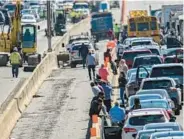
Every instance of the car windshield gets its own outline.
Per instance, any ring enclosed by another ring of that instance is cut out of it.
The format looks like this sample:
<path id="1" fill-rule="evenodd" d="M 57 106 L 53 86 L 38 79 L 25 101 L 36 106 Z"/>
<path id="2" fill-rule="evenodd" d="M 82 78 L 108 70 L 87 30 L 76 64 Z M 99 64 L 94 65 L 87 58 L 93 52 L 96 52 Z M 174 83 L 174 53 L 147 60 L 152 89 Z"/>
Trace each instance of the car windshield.
<path id="1" fill-rule="evenodd" d="M 152 94 L 156 94 L 160 95 L 164 98 L 165 98 L 169 99 L 170 97 L 164 93 L 162 92 L 157 91 L 151 92 L 143 92 L 145 91 L 137 93 L 139 95 L 144 95 L 152 93 Z M 167 93 L 167 92 L 166 91 L 166 93 Z"/>
<path id="2" fill-rule="evenodd" d="M 153 126 L 148 126 L 147 125 L 146 130 L 151 129 L 166 129 L 164 128 L 172 129 L 174 131 L 179 131 L 180 130 L 179 126 L 166 125 L 160 126 L 155 126 L 157 125 Z"/>
<path id="3" fill-rule="evenodd" d="M 159 51 L 156 49 L 148 49 L 153 53 L 151 54 L 160 55 Z"/>
<path id="4" fill-rule="evenodd" d="M 89 8 L 88 4 L 75 4 L 73 7 L 73 9 L 88 9 Z"/>
<path id="5" fill-rule="evenodd" d="M 145 96 L 140 96 L 138 97 L 140 101 L 151 99 L 161 99 L 161 97 L 157 95 L 153 95 L 149 96 L 151 95 L 147 96 L 149 95 L 143 95 Z M 133 106 L 134 104 L 134 99 L 137 97 L 132 97 L 131 99 L 130 97 L 129 103 L 130 101 L 130 106 Z"/>
<path id="6" fill-rule="evenodd" d="M 151 52 L 149 51 L 137 51 L 133 52 L 129 51 L 131 52 L 125 52 L 123 55 L 122 59 L 129 60 L 133 61 L 136 56 L 144 54 L 151 54 Z"/>
<path id="7" fill-rule="evenodd" d="M 76 39 L 71 39 L 69 40 L 69 44 L 73 43 L 75 41 L 88 41 L 90 39 L 86 38 L 74 38 Z"/>
<path id="8" fill-rule="evenodd" d="M 132 46 L 147 45 L 151 45 L 152 44 L 151 41 L 138 41 L 136 42 L 132 42 Z"/>
<path id="9" fill-rule="evenodd" d="M 140 135 L 139 139 L 149 139 L 152 133 L 148 133 Z"/>
<path id="10" fill-rule="evenodd" d="M 133 63 L 133 68 L 136 68 L 141 65 L 148 65 L 161 64 L 161 60 L 157 57 L 142 57 L 140 58 L 136 58 L 134 64 Z"/>
<path id="11" fill-rule="evenodd" d="M 129 124 L 135 126 L 142 126 L 146 124 L 153 123 L 160 123 L 165 122 L 165 118 L 164 115 L 158 114 L 159 115 L 155 115 L 151 114 L 153 115 L 144 115 L 131 117 L 129 120 Z"/>
<path id="12" fill-rule="evenodd" d="M 132 73 L 130 77 L 129 82 L 134 82 L 136 79 L 136 73 Z M 146 78 L 147 77 L 147 73 L 145 72 L 139 72 L 139 78 Z"/>
<path id="13" fill-rule="evenodd" d="M 73 51 L 78 50 L 80 49 L 81 45 L 77 45 L 72 48 Z M 88 45 L 84 45 L 87 46 L 89 48 L 91 47 Z"/>
<path id="14" fill-rule="evenodd" d="M 141 89 L 167 89 L 171 87 L 172 87 L 171 81 L 169 80 L 156 80 L 152 81 L 145 81 L 143 85 L 143 88 Z"/>
<path id="15" fill-rule="evenodd" d="M 172 66 L 170 67 L 156 67 L 152 69 L 151 77 L 161 77 L 166 76 L 164 77 L 171 76 L 183 76 L 183 70 L 182 66 Z"/>
<path id="16" fill-rule="evenodd" d="M 23 16 L 22 19 L 34 20 L 33 19 L 35 18 L 32 16 Z"/>
<path id="17" fill-rule="evenodd" d="M 141 108 L 161 108 L 168 109 L 168 103 L 164 101 L 142 101 L 141 104 Z"/>
<path id="18" fill-rule="evenodd" d="M 16 9 L 16 5 L 12 4 L 7 4 L 9 5 L 5 5 L 4 8 L 7 9 L 9 10 L 7 11 L 14 11 Z"/>
<path id="19" fill-rule="evenodd" d="M 143 23 L 139 23 L 137 24 L 138 28 L 138 31 L 148 31 L 149 29 L 149 23 L 147 22 Z"/>

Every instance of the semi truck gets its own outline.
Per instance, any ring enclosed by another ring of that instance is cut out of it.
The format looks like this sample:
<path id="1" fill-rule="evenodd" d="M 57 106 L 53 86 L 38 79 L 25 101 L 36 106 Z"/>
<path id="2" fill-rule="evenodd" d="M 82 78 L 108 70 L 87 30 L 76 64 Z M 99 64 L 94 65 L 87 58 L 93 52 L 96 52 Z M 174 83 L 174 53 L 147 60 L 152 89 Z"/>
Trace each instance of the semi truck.
<path id="1" fill-rule="evenodd" d="M 96 12 L 98 13 L 93 13 L 91 16 L 91 32 L 92 36 L 96 38 L 97 42 L 99 39 L 103 39 L 108 37 L 107 32 L 108 34 L 109 29 L 112 29 L 113 31 L 113 20 L 112 13 L 110 12 L 104 12 L 100 13 Z"/>

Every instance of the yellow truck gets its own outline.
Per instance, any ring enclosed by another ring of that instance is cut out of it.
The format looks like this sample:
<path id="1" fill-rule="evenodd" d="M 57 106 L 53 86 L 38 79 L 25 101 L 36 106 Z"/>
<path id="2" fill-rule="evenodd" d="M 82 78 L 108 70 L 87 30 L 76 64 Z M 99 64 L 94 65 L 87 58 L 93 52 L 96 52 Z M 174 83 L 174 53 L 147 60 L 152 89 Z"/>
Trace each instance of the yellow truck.
<path id="1" fill-rule="evenodd" d="M 128 37 L 151 37 L 153 38 L 155 42 L 160 43 L 160 31 L 157 19 L 155 16 L 149 16 L 146 10 L 134 10 L 129 12 L 130 15 L 128 21 Z"/>

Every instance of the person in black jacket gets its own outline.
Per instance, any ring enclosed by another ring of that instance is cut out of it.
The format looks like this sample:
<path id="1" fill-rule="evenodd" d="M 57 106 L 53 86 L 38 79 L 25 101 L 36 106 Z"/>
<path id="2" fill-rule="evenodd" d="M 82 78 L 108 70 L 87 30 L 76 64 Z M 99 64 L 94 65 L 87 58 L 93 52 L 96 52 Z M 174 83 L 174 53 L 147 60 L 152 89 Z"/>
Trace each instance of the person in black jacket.
<path id="1" fill-rule="evenodd" d="M 87 55 L 88 55 L 89 50 L 88 46 L 83 43 L 82 44 L 79 50 L 79 56 L 83 57 L 82 58 L 83 68 L 85 68 Z"/>
<path id="2" fill-rule="evenodd" d="M 126 76 L 125 78 L 125 73 L 123 72 L 121 72 L 118 80 L 119 84 L 120 92 L 120 97 L 122 101 L 122 105 L 124 105 L 124 93 L 125 87 L 127 83 Z"/>

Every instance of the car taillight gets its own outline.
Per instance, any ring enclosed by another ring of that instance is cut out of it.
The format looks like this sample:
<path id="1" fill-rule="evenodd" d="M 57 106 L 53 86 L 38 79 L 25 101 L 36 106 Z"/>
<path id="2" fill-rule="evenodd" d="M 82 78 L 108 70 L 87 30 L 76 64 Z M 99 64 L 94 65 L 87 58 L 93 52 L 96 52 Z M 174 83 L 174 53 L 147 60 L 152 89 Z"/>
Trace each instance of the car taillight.
<path id="1" fill-rule="evenodd" d="M 167 112 L 171 119 L 172 114 L 172 110 L 167 110 Z"/>
<path id="2" fill-rule="evenodd" d="M 76 54 L 74 53 L 76 52 L 71 52 L 72 55 Z"/>
<path id="3" fill-rule="evenodd" d="M 136 132 L 136 129 L 134 128 L 124 128 L 125 133 L 132 132 Z"/>

